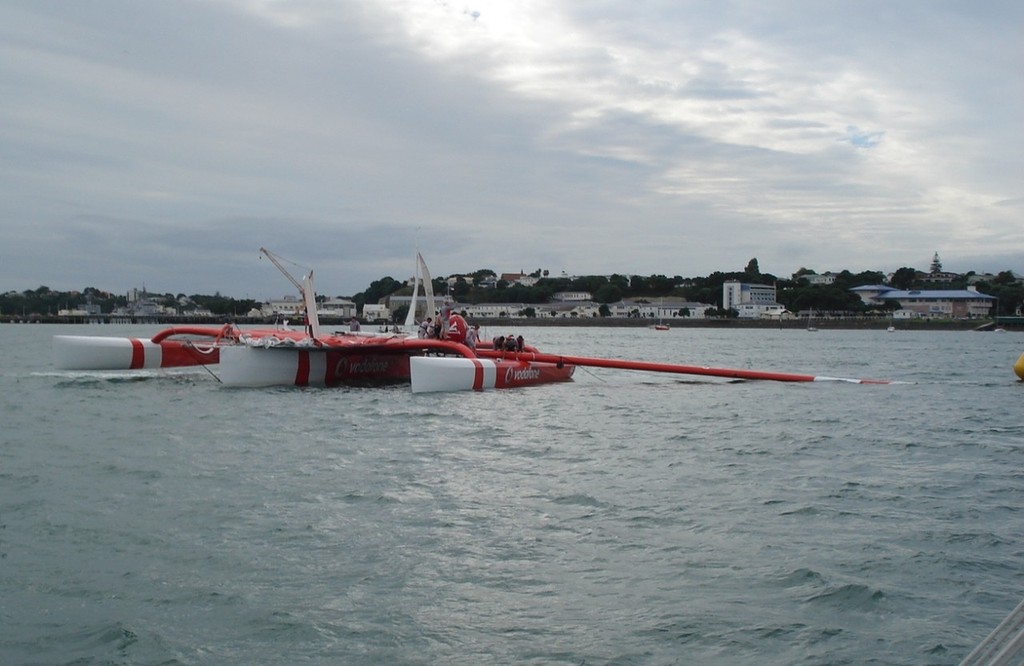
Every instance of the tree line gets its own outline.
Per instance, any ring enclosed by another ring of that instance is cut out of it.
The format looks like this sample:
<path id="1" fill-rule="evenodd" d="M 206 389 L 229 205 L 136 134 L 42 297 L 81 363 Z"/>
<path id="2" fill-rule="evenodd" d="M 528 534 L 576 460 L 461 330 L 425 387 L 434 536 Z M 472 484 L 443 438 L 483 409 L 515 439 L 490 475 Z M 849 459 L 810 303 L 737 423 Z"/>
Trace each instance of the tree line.
<path id="1" fill-rule="evenodd" d="M 455 279 L 451 286 L 445 277 L 433 278 L 434 293 L 449 296 L 457 302 L 474 304 L 507 302 L 540 305 L 551 301 L 555 292 L 586 291 L 599 304 L 606 305 L 629 299 L 635 300 L 669 298 L 721 306 L 722 285 L 729 280 L 776 285 L 777 301 L 791 311 L 839 312 L 861 314 L 886 310 L 886 306 L 867 307 L 850 289 L 858 286 L 886 283 L 885 275 L 877 271 L 852 272 L 844 270 L 834 275 L 834 283 L 827 285 L 811 284 L 809 277 L 816 273 L 803 267 L 788 279 L 759 271 L 758 262 L 754 257 L 742 271 L 713 273 L 707 276 L 688 278 L 655 274 L 647 276 L 631 275 L 552 277 L 540 269 L 531 274 L 537 281 L 531 286 L 503 281 L 492 269 L 481 269 Z M 98 305 L 105 314 L 127 305 L 127 298 L 91 287 L 79 292 L 56 292 L 43 285 L 37 289 L 0 295 L 0 315 L 56 314 L 59 310 L 80 308 L 87 303 Z M 147 298 L 185 313 L 200 308 L 225 317 L 243 315 L 262 304 L 254 300 L 228 297 L 217 293 L 213 295 L 147 294 Z M 997 298 L 997 315 L 1012 315 L 1024 307 L 1024 287 L 1010 271 L 1003 271 L 987 281 L 978 281 L 975 285 L 980 292 Z M 893 274 L 888 284 L 895 289 L 965 289 L 974 271 L 940 284 L 928 279 L 929 274 L 904 266 Z M 363 306 L 393 294 L 409 294 L 411 289 L 404 282 L 386 276 L 372 282 L 365 290 L 351 297 L 361 311 Z"/>

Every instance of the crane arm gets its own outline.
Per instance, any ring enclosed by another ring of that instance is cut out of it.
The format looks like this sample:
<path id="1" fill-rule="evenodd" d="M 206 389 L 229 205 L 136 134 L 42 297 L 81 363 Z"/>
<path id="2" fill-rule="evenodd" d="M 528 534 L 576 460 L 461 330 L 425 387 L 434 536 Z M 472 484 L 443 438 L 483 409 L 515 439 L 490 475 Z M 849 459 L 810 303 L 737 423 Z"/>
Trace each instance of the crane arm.
<path id="1" fill-rule="evenodd" d="M 284 268 L 277 256 L 262 246 L 259 251 L 265 255 L 284 276 L 296 287 L 300 294 L 304 296 L 305 292 L 303 285 Z"/>

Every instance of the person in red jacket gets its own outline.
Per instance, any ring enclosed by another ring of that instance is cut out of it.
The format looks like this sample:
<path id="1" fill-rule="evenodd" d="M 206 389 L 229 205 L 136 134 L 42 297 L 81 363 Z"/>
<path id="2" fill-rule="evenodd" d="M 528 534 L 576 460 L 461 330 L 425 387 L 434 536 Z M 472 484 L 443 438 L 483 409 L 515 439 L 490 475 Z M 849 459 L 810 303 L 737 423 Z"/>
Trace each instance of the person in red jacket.
<path id="1" fill-rule="evenodd" d="M 466 321 L 461 315 L 453 313 L 448 316 L 447 339 L 454 342 L 465 343 L 468 327 Z"/>

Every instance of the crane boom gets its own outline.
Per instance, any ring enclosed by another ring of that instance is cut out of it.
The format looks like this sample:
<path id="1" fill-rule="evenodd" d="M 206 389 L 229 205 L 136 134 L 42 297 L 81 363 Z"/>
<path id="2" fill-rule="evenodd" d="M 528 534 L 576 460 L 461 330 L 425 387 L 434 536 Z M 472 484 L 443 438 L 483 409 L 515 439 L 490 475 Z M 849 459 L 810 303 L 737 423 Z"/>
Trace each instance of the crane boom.
<path id="1" fill-rule="evenodd" d="M 297 289 L 303 297 L 305 293 L 304 285 L 291 275 L 283 266 L 276 255 L 262 246 L 259 251 L 266 256 L 274 265 Z"/>
<path id="2" fill-rule="evenodd" d="M 307 333 L 312 337 L 317 338 L 320 334 L 319 320 L 313 283 L 312 269 L 303 279 L 301 283 L 286 270 L 276 255 L 262 246 L 259 251 L 266 256 L 274 265 L 298 290 L 304 306 Z"/>

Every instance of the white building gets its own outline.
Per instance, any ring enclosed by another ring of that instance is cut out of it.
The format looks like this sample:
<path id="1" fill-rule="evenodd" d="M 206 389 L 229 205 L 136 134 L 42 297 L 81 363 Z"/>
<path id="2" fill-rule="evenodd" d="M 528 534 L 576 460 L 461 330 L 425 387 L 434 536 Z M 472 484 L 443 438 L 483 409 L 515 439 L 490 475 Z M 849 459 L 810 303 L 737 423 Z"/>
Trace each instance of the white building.
<path id="1" fill-rule="evenodd" d="M 648 318 L 661 320 L 682 319 L 704 319 L 706 310 L 715 306 L 702 303 L 690 302 L 677 299 L 659 299 L 658 301 L 636 300 L 625 300 L 609 305 L 610 317 L 625 318 L 631 317 Z"/>
<path id="2" fill-rule="evenodd" d="M 776 289 L 774 285 L 752 284 L 731 280 L 723 283 L 723 310 L 731 309 L 738 312 L 740 318 L 752 318 L 757 319 L 767 316 L 777 316 L 785 308 L 776 301 Z"/>
<path id="3" fill-rule="evenodd" d="M 357 311 L 357 306 L 353 301 L 346 299 L 336 298 L 332 298 L 319 303 L 317 307 L 318 316 L 322 317 L 341 318 L 347 319 L 355 316 Z"/>
<path id="4" fill-rule="evenodd" d="M 391 312 L 387 305 L 367 303 L 363 307 L 363 318 L 368 321 L 391 321 Z"/>
<path id="5" fill-rule="evenodd" d="M 290 317 L 301 316 L 304 310 L 304 306 L 301 300 L 297 296 L 289 295 L 279 299 L 273 299 L 263 304 L 262 311 L 265 316 L 285 316 Z"/>
<path id="6" fill-rule="evenodd" d="M 588 291 L 562 291 L 560 292 L 555 292 L 552 296 L 552 300 L 563 302 L 578 302 L 591 300 L 592 296 Z"/>

